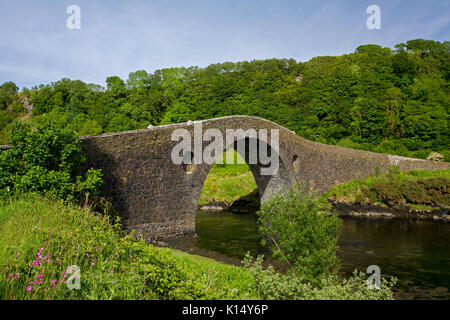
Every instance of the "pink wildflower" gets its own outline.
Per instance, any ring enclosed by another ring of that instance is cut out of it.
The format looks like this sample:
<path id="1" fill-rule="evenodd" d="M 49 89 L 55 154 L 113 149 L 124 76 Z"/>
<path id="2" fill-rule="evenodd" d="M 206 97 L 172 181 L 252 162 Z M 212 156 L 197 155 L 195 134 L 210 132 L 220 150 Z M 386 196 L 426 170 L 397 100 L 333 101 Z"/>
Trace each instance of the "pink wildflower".
<path id="1" fill-rule="evenodd" d="M 27 287 L 27 291 L 31 291 L 32 290 L 32 286 L 28 286 L 30 287 Z"/>

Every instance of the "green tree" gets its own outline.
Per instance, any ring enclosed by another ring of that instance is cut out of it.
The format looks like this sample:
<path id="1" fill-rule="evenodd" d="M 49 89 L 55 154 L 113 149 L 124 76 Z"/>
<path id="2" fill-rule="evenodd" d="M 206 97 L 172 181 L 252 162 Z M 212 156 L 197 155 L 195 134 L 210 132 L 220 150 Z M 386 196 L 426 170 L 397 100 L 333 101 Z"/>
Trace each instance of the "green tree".
<path id="1" fill-rule="evenodd" d="M 61 128 L 49 122 L 43 123 L 34 130 L 30 125 L 16 122 L 13 128 L 11 138 L 11 148 L 0 152 L 0 196 L 6 196 L 18 192 L 34 192 L 51 195 L 66 200 L 82 200 L 87 192 L 92 195 L 98 194 L 100 186 L 102 182 L 100 170 L 90 170 L 84 175 L 79 175 L 80 166 L 86 159 L 80 154 L 81 146 L 75 132 Z"/>
<path id="2" fill-rule="evenodd" d="M 313 194 L 307 194 L 303 187 L 295 187 L 284 193 L 279 193 L 263 204 L 258 214 L 260 231 L 265 238 L 272 243 L 273 256 L 294 266 L 292 271 L 299 277 L 314 280 L 337 272 L 339 266 L 336 254 L 338 237 L 340 230 L 340 221 L 336 215 L 328 215 L 328 212 L 321 211 L 318 202 Z"/>
<path id="3" fill-rule="evenodd" d="M 11 106 L 11 105 L 15 99 L 16 99 L 17 95 L 18 88 L 14 82 L 4 82 L 0 87 L 0 110 L 3 110 Z"/>

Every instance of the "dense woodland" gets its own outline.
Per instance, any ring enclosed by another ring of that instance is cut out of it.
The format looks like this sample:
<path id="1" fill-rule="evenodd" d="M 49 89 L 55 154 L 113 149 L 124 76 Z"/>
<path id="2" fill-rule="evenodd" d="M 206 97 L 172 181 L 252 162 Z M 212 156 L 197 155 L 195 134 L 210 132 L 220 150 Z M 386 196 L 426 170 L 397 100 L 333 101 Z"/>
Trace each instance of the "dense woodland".
<path id="1" fill-rule="evenodd" d="M 61 127 L 74 130 L 80 135 L 86 135 L 142 128 L 152 125 L 165 124 L 230 115 L 254 115 L 274 121 L 294 131 L 300 136 L 319 142 L 379 152 L 425 158 L 433 151 L 444 155 L 446 161 L 450 161 L 449 112 L 450 43 L 418 39 L 399 44 L 392 49 L 374 45 L 360 45 L 354 53 L 337 56 L 316 57 L 306 62 L 298 62 L 293 59 L 274 59 L 212 64 L 205 68 L 194 67 L 162 69 L 151 74 L 142 70 L 130 73 L 126 81 L 114 75 L 106 79 L 107 87 L 75 80 L 65 79 L 49 84 L 21 90 L 12 82 L 7 82 L 0 86 L 0 144 L 8 144 L 14 119 L 38 124 L 49 118 Z"/>

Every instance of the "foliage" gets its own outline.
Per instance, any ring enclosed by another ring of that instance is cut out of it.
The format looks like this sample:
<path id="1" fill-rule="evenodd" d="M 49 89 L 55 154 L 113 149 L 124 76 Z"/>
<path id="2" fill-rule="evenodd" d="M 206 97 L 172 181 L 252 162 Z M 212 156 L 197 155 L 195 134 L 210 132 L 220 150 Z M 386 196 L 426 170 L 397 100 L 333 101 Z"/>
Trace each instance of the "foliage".
<path id="1" fill-rule="evenodd" d="M 18 87 L 16 86 L 14 82 L 4 82 L 0 87 L 0 110 L 3 110 L 11 106 L 15 100 L 17 96 Z"/>
<path id="2" fill-rule="evenodd" d="M 433 152 L 425 159 L 428 160 L 439 162 L 442 162 L 444 158 L 444 155 L 441 154 L 436 152 Z"/>
<path id="3" fill-rule="evenodd" d="M 391 167 L 389 172 L 353 181 L 348 183 L 333 187 L 330 191 L 322 196 L 322 199 L 328 199 L 331 201 L 342 201 L 359 204 L 377 203 L 389 207 L 401 207 L 415 205 L 423 205 L 429 207 L 450 207 L 450 170 L 438 170 L 434 171 L 416 170 L 405 172 L 401 172 L 395 167 Z"/>
<path id="4" fill-rule="evenodd" d="M 317 280 L 324 276 L 337 273 L 338 267 L 338 260 L 336 254 L 338 237 L 340 229 L 340 221 L 336 215 L 330 215 L 326 212 L 321 210 L 315 194 L 307 194 L 303 187 L 299 186 L 280 193 L 264 203 L 258 213 L 260 230 L 261 234 L 273 244 L 272 249 L 274 257 L 293 265 L 292 271 L 298 276 L 313 281 Z"/>
<path id="5" fill-rule="evenodd" d="M 309 282 L 306 282 L 291 274 L 284 274 L 276 273 L 271 265 L 265 269 L 262 268 L 262 261 L 263 257 L 259 256 L 254 260 L 248 253 L 243 261 L 244 266 L 249 270 L 255 281 L 252 284 L 252 289 L 256 291 L 262 299 L 267 300 L 331 300 L 335 299 L 344 300 L 393 300 L 391 288 L 397 283 L 395 278 L 388 279 L 382 278 L 379 289 L 375 288 L 371 289 L 367 287 L 367 276 L 362 272 L 358 273 L 355 269 L 353 276 L 340 282 L 337 277 L 331 276 L 321 278 L 318 285 L 313 285 Z"/>
<path id="6" fill-rule="evenodd" d="M 158 70 L 151 74 L 143 70 L 131 72 L 126 81 L 115 76 L 106 78 L 107 88 L 77 80 L 62 79 L 53 83 L 18 92 L 14 83 L 10 82 L 0 85 L 0 142 L 7 142 L 11 133 L 8 123 L 13 119 L 23 119 L 29 116 L 20 106 L 25 97 L 34 107 L 30 121 L 37 124 L 46 117 L 56 121 L 63 127 L 71 128 L 81 135 L 144 128 L 151 124 L 155 125 L 204 119 L 229 115 L 254 115 L 274 121 L 308 139 L 329 144 L 350 145 L 354 148 L 371 151 L 423 158 L 434 152 L 448 155 L 450 151 L 448 106 L 449 102 L 450 59 L 449 42 L 415 39 L 397 45 L 392 49 L 372 44 L 360 46 L 352 53 L 334 57 L 317 57 L 305 62 L 297 62 L 292 59 L 275 59 L 219 63 L 205 67 L 173 68 Z M 450 161 L 446 155 L 444 161 Z"/>
<path id="7" fill-rule="evenodd" d="M 7 195 L 19 192 L 33 192 L 50 195 L 64 200 L 83 200 L 87 192 L 92 195 L 98 194 L 102 179 L 100 170 L 89 169 L 84 176 L 77 174 L 84 159 L 80 154 L 81 146 L 76 133 L 67 129 L 62 129 L 49 121 L 39 125 L 34 129 L 28 124 L 16 122 L 13 128 L 11 138 L 11 148 L 0 153 L 0 195 Z"/>
<path id="8" fill-rule="evenodd" d="M 191 278 L 178 266 L 177 260 L 171 257 L 170 253 L 158 249 L 152 245 L 122 234 L 118 223 L 89 211 L 42 199 L 36 196 L 27 195 L 26 197 L 8 199 L 0 202 L 0 269 L 2 281 L 0 281 L 0 298 L 5 299 L 181 299 L 194 299 L 214 297 L 202 283 Z M 66 283 L 70 275 L 67 271 L 68 266 L 77 265 L 81 270 L 81 290 L 69 290 Z"/>
<path id="9" fill-rule="evenodd" d="M 157 248 L 150 243 L 122 233 L 119 223 L 105 216 L 98 215 L 89 210 L 29 195 L 0 200 L 0 299 L 30 300 L 65 299 L 99 299 L 103 300 L 120 299 L 334 299 L 391 299 L 390 285 L 383 280 L 382 290 L 369 290 L 364 288 L 364 278 L 351 278 L 340 283 L 336 278 L 329 278 L 317 286 L 300 281 L 291 275 L 276 274 L 272 269 L 262 270 L 260 257 L 257 265 L 247 258 L 246 268 L 226 265 L 207 258 L 192 255 L 168 248 Z M 69 290 L 66 283 L 71 274 L 67 272 L 68 265 L 80 267 L 80 289 Z"/>

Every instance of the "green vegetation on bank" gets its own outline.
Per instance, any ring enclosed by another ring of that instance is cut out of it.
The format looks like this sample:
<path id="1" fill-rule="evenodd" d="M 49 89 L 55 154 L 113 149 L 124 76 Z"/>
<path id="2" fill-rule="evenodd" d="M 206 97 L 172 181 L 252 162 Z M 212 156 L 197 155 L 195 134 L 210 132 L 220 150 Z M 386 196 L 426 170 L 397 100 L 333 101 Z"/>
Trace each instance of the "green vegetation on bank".
<path id="1" fill-rule="evenodd" d="M 156 248 L 152 245 L 125 235 L 120 231 L 120 225 L 103 216 L 94 213 L 89 210 L 43 199 L 37 196 L 25 195 L 0 202 L 0 269 L 2 281 L 0 281 L 0 298 L 5 299 L 187 299 L 257 298 L 256 294 L 249 289 L 248 283 L 252 279 L 250 274 L 243 269 L 218 263 L 206 258 L 196 257 L 173 250 Z M 67 272 L 68 266 L 77 265 L 81 271 L 81 290 L 68 290 L 66 283 L 70 276 Z"/>
<path id="2" fill-rule="evenodd" d="M 13 123 L 11 139 L 11 148 L 0 152 L 0 197 L 6 197 L 18 192 L 34 192 L 70 201 L 88 201 L 90 196 L 98 195 L 102 180 L 101 170 L 89 169 L 85 175 L 79 175 L 80 166 L 85 160 L 81 153 L 81 144 L 75 132 L 58 126 L 53 122 L 46 121 L 33 128 L 28 124 L 24 124 L 17 121 Z"/>
<path id="3" fill-rule="evenodd" d="M 204 183 L 201 195 L 200 194 L 199 205 L 207 204 L 212 201 L 223 202 L 229 205 L 235 201 L 246 197 L 250 200 L 259 200 L 257 195 L 257 187 L 252 173 L 246 163 L 241 164 L 237 162 L 237 159 L 244 160 L 237 153 L 233 151 L 235 155 L 235 160 L 234 164 L 227 164 L 226 161 L 222 164 L 218 164 L 218 159 L 213 165 Z M 226 151 L 222 154 L 225 159 Z"/>
<path id="4" fill-rule="evenodd" d="M 341 281 L 334 277 L 325 278 L 318 284 L 311 284 L 291 275 L 284 275 L 274 272 L 272 268 L 261 270 L 260 258 L 254 261 L 249 257 L 244 261 L 246 268 L 226 265 L 207 258 L 187 254 L 176 250 L 156 247 L 144 241 L 123 234 L 120 230 L 120 225 L 103 216 L 86 209 L 44 199 L 38 196 L 24 195 L 0 201 L 0 299 L 224 299 L 392 299 L 391 282 L 384 280 L 380 290 L 367 289 L 365 275 L 356 275 L 347 280 Z M 68 266 L 80 267 L 81 284 L 80 289 L 68 290 L 67 282 L 71 274 L 67 272 Z"/>
<path id="5" fill-rule="evenodd" d="M 396 167 L 392 167 L 387 174 L 379 174 L 358 180 L 353 181 L 337 186 L 322 196 L 322 199 L 327 199 L 333 201 L 344 202 L 356 204 L 379 204 L 383 206 L 395 208 L 402 207 L 406 205 L 413 209 L 432 209 L 437 207 L 450 208 L 450 170 L 439 170 L 435 171 L 415 170 L 407 172 L 401 172 Z"/>
<path id="6" fill-rule="evenodd" d="M 330 56 L 317 57 L 305 62 L 298 62 L 293 59 L 274 59 L 213 64 L 205 68 L 193 67 L 173 68 L 158 70 L 151 74 L 142 70 L 130 73 L 126 81 L 115 76 L 106 78 L 106 88 L 78 80 L 62 79 L 53 83 L 19 91 L 15 83 L 7 82 L 0 86 L 0 144 L 9 144 L 13 120 L 29 121 L 34 125 L 46 119 L 52 119 L 62 127 L 74 130 L 80 135 L 85 135 L 144 128 L 151 124 L 155 125 L 211 118 L 229 115 L 249 115 L 262 117 L 275 122 L 310 140 L 347 147 L 420 158 L 425 158 L 433 151 L 443 154 L 445 161 L 450 161 L 449 115 L 450 43 L 418 39 L 398 44 L 392 49 L 374 45 L 361 45 L 352 53 L 334 57 Z"/>
<path id="7" fill-rule="evenodd" d="M 308 194 L 304 188 L 299 185 L 276 195 L 262 205 L 258 212 L 259 228 L 262 235 L 273 244 L 272 249 L 274 257 L 293 266 L 290 271 L 298 277 L 305 278 L 312 282 L 319 280 L 328 275 L 335 275 L 340 267 L 336 253 L 338 248 L 337 242 L 340 231 L 341 223 L 337 215 L 329 215 L 327 211 L 323 211 L 320 207 L 315 194 Z"/>

